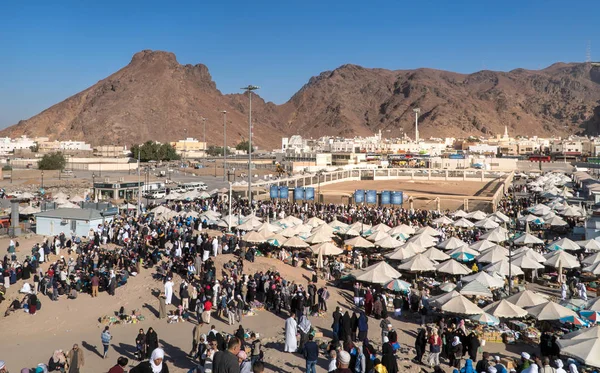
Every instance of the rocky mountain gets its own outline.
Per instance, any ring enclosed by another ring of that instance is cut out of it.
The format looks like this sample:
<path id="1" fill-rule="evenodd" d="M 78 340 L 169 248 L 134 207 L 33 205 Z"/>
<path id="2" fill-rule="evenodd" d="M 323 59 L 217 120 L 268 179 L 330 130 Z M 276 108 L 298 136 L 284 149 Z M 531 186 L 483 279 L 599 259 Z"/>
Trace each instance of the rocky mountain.
<path id="1" fill-rule="evenodd" d="M 429 69 L 399 70 L 369 69 L 354 65 L 345 65 L 312 78 L 286 104 L 276 105 L 254 94 L 252 112 L 255 144 L 268 149 L 280 146 L 280 136 L 299 134 L 306 136 L 336 135 L 340 136 L 369 135 L 381 130 L 384 136 L 414 135 L 414 108 L 421 108 L 419 127 L 421 138 L 436 137 L 500 134 L 507 125 L 512 135 L 600 134 L 600 67 L 590 64 L 567 64 L 557 63 L 543 70 L 533 71 L 519 69 L 508 72 L 482 71 L 469 75 Z M 171 52 L 143 51 L 135 54 L 127 66 L 98 83 L 33 117 L 1 131 L 0 136 L 48 136 L 52 138 L 85 140 L 97 144 L 132 144 L 147 140 L 170 141 L 182 138 L 185 134 L 203 139 L 202 117 L 207 118 L 206 135 L 209 144 L 221 145 L 223 141 L 223 118 L 220 110 L 227 110 L 229 146 L 247 138 L 248 96 L 241 94 L 223 95 L 216 87 L 206 65 L 180 65 Z"/>

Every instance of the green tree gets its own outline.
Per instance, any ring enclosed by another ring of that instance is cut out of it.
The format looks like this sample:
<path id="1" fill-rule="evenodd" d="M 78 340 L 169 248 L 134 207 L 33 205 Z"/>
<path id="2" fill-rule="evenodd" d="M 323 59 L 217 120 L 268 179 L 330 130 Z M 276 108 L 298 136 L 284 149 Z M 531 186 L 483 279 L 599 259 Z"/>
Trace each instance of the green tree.
<path id="1" fill-rule="evenodd" d="M 181 158 L 176 152 L 175 148 L 169 144 L 160 144 L 156 142 L 152 141 L 148 141 L 141 145 L 133 145 L 130 150 L 134 159 L 138 159 L 138 152 L 141 162 L 147 162 L 152 160 L 157 161 L 165 161 L 178 160 Z"/>
<path id="2" fill-rule="evenodd" d="M 245 151 L 247 154 L 248 152 L 249 146 L 249 142 L 246 140 L 244 140 L 236 145 L 236 150 Z M 252 152 L 254 152 L 254 147 L 252 147 Z"/>
<path id="3" fill-rule="evenodd" d="M 38 168 L 41 170 L 61 170 L 65 168 L 66 164 L 66 159 L 61 152 L 55 152 L 53 153 L 45 154 L 39 162 L 38 160 Z"/>

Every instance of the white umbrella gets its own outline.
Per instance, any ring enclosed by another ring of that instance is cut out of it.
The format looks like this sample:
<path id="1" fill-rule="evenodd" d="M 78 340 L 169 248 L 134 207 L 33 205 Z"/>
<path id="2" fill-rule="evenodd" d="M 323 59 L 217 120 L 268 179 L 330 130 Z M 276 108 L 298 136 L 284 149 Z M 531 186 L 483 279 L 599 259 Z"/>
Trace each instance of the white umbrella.
<path id="1" fill-rule="evenodd" d="M 441 273 L 445 273 L 453 275 L 464 275 L 471 274 L 472 270 L 455 260 L 451 259 L 437 265 L 436 267 L 436 271 Z"/>
<path id="2" fill-rule="evenodd" d="M 383 232 L 388 232 L 392 229 L 391 227 L 383 223 L 381 223 L 376 225 L 371 228 L 371 231 L 376 232 L 382 231 Z"/>
<path id="3" fill-rule="evenodd" d="M 389 234 L 383 231 L 377 231 L 366 238 L 370 241 L 372 242 L 379 241 L 392 236 L 389 235 Z"/>
<path id="4" fill-rule="evenodd" d="M 470 228 L 474 226 L 474 224 L 465 218 L 461 218 L 453 223 L 452 225 L 456 226 L 454 227 Z"/>
<path id="5" fill-rule="evenodd" d="M 554 302 L 549 301 L 527 309 L 527 312 L 538 320 L 557 320 L 564 317 L 570 316 L 579 317 L 575 312 L 569 309 Z"/>
<path id="6" fill-rule="evenodd" d="M 543 241 L 536 237 L 528 233 L 525 233 L 513 240 L 513 243 L 517 245 L 526 245 L 543 244 Z"/>
<path id="7" fill-rule="evenodd" d="M 469 246 L 470 248 L 481 252 L 489 248 L 497 246 L 499 247 L 500 246 L 491 241 L 487 240 L 481 240 L 474 243 Z"/>
<path id="8" fill-rule="evenodd" d="M 595 263 L 600 262 L 600 252 L 598 252 L 584 259 L 582 262 L 584 264 L 590 265 Z"/>
<path id="9" fill-rule="evenodd" d="M 416 272 L 435 271 L 435 264 L 429 259 L 422 254 L 418 254 L 408 259 L 406 262 L 405 262 L 398 266 L 398 269 L 410 272 Z"/>
<path id="10" fill-rule="evenodd" d="M 553 250 L 561 250 L 559 249 L 570 251 L 576 251 L 581 249 L 579 245 L 575 242 L 567 238 L 562 238 L 553 242 L 548 245 L 548 249 Z"/>
<path id="11" fill-rule="evenodd" d="M 483 272 L 484 271 L 490 274 L 494 274 L 495 273 L 505 277 L 509 276 L 509 261 L 505 259 L 498 261 L 493 263 L 483 268 Z M 514 264 L 510 264 L 510 276 L 516 276 L 525 275 L 521 268 Z"/>
<path id="12" fill-rule="evenodd" d="M 401 274 L 393 268 L 388 264 L 383 261 L 380 262 L 368 267 L 361 272 L 354 275 L 357 281 L 362 281 L 372 283 L 376 283 L 381 284 L 386 283 L 394 279 L 401 277 Z"/>
<path id="13" fill-rule="evenodd" d="M 528 312 L 524 309 L 507 301 L 505 298 L 501 300 L 493 303 L 483 308 L 484 311 L 494 316 L 504 318 L 521 318 L 527 316 Z"/>
<path id="14" fill-rule="evenodd" d="M 448 225 L 453 223 L 453 220 L 447 217 L 447 216 L 443 216 L 439 218 L 433 220 L 432 223 L 439 225 Z"/>
<path id="15" fill-rule="evenodd" d="M 465 218 L 475 220 L 481 220 L 486 219 L 487 215 L 487 214 L 479 210 L 466 214 Z"/>
<path id="16" fill-rule="evenodd" d="M 311 246 L 311 251 L 316 254 L 320 253 L 325 256 L 330 255 L 338 255 L 343 253 L 344 251 L 331 242 L 325 242 L 323 243 Z"/>
<path id="17" fill-rule="evenodd" d="M 452 237 L 442 242 L 437 245 L 438 248 L 446 250 L 453 250 L 457 248 L 462 247 L 469 246 L 465 242 L 455 237 Z"/>
<path id="18" fill-rule="evenodd" d="M 509 302 L 520 307 L 531 307 L 546 303 L 548 299 L 534 292 L 529 290 L 524 291 L 520 292 L 511 296 L 505 299 Z"/>
<path id="19" fill-rule="evenodd" d="M 309 244 L 304 241 L 300 238 L 296 236 L 290 238 L 284 242 L 282 244 L 283 247 L 298 248 L 302 248 L 309 247 Z"/>
<path id="20" fill-rule="evenodd" d="M 588 239 L 590 240 L 580 241 L 576 241 L 577 244 L 582 248 L 586 249 L 586 251 L 593 251 L 597 252 L 600 251 L 600 242 L 594 239 Z"/>
<path id="21" fill-rule="evenodd" d="M 467 296 L 475 296 L 488 297 L 490 298 L 494 296 L 489 289 L 484 285 L 477 281 L 472 281 L 464 286 L 460 291 L 460 294 Z"/>
<path id="22" fill-rule="evenodd" d="M 491 218 L 487 218 L 474 223 L 475 227 L 486 229 L 491 229 L 496 228 L 500 225 Z"/>
<path id="23" fill-rule="evenodd" d="M 436 247 L 431 247 L 424 252 L 423 255 L 433 261 L 443 261 L 451 258 L 450 256 L 440 250 L 435 248 Z"/>
<path id="24" fill-rule="evenodd" d="M 416 244 L 424 248 L 435 246 L 436 242 L 434 238 L 433 237 L 428 235 L 420 234 L 421 235 L 416 235 L 410 238 L 407 242 L 411 242 Z"/>
<path id="25" fill-rule="evenodd" d="M 259 233 L 260 232 L 251 231 L 243 236 L 240 240 L 245 241 L 251 243 L 262 243 L 266 241 L 266 239 L 263 234 Z"/>
<path id="26" fill-rule="evenodd" d="M 405 224 L 403 224 L 398 226 L 394 227 L 389 231 L 387 233 L 391 235 L 396 235 L 400 234 L 407 235 L 411 235 L 415 233 L 415 229 L 412 227 Z"/>
<path id="27" fill-rule="evenodd" d="M 419 229 L 414 233 L 417 234 L 426 234 L 430 236 L 440 236 L 441 234 L 440 232 L 433 228 L 429 226 L 426 226 Z"/>
<path id="28" fill-rule="evenodd" d="M 487 250 L 476 258 L 477 262 L 486 263 L 492 263 L 507 259 L 506 254 L 505 256 L 504 248 L 492 248 Z"/>
<path id="29" fill-rule="evenodd" d="M 577 339 L 559 340 L 558 343 L 561 348 L 560 352 L 562 355 L 574 358 L 589 366 L 600 367 L 600 338 L 592 338 L 590 339 Z"/>
<path id="30" fill-rule="evenodd" d="M 499 288 L 504 286 L 504 281 L 501 279 L 492 276 L 485 272 L 478 272 L 478 273 L 468 276 L 463 277 L 461 281 L 466 282 L 477 281 L 489 288 Z"/>
<path id="31" fill-rule="evenodd" d="M 385 238 L 374 242 L 375 246 L 387 249 L 391 249 L 400 247 L 403 243 L 402 242 L 395 239 L 390 236 L 389 236 Z"/>
<path id="32" fill-rule="evenodd" d="M 448 301 L 441 305 L 441 310 L 447 312 L 458 314 L 470 315 L 479 314 L 485 312 L 477 306 L 462 295 L 458 295 L 448 300 Z"/>
<path id="33" fill-rule="evenodd" d="M 345 244 L 351 246 L 355 247 L 368 248 L 374 247 L 374 244 L 359 236 L 356 237 L 351 239 L 349 239 L 344 241 Z"/>
<path id="34" fill-rule="evenodd" d="M 580 263 L 578 261 L 576 257 L 564 251 L 561 250 L 554 253 L 549 257 L 547 259 L 545 263 L 546 266 L 550 266 L 556 268 L 576 268 L 580 267 Z"/>

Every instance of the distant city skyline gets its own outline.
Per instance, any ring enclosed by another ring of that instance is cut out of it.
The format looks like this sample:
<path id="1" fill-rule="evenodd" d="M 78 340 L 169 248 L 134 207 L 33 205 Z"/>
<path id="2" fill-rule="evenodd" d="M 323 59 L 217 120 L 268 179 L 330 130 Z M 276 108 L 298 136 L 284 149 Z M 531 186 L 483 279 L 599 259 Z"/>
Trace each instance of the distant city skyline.
<path id="1" fill-rule="evenodd" d="M 564 2 L 535 0 L 528 2 L 508 1 L 492 4 L 470 0 L 454 3 L 433 2 L 411 3 L 374 2 L 368 4 L 352 0 L 327 2 L 307 1 L 298 4 L 272 1 L 254 2 L 229 1 L 211 4 L 183 1 L 175 8 L 158 1 L 141 1 L 88 3 L 66 0 L 59 3 L 0 3 L 0 41 L 3 47 L 0 51 L 0 129 L 30 117 L 103 79 L 127 64 L 134 53 L 144 49 L 173 51 L 181 64 L 206 64 L 221 93 L 240 92 L 239 88 L 248 84 L 261 85 L 260 96 L 278 104 L 285 102 L 313 76 L 348 63 L 395 70 L 425 67 L 467 73 L 484 69 L 507 71 L 516 68 L 540 69 L 557 62 L 584 62 L 591 44 L 591 59 L 600 54 L 600 32 L 595 21 L 597 3 L 586 0 L 564 6 Z"/>

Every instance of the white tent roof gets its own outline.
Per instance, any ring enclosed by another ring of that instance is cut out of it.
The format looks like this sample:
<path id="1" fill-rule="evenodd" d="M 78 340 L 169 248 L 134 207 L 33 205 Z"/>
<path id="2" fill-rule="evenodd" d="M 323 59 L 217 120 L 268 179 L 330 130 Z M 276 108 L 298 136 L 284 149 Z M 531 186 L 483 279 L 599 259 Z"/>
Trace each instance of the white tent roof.
<path id="1" fill-rule="evenodd" d="M 437 265 L 436 267 L 436 271 L 441 273 L 445 273 L 453 275 L 466 275 L 472 272 L 469 268 L 455 260 L 451 259 Z"/>
<path id="2" fill-rule="evenodd" d="M 455 237 L 452 237 L 442 242 L 437 245 L 438 248 L 446 250 L 453 250 L 457 248 L 462 247 L 469 246 L 465 242 Z"/>
<path id="3" fill-rule="evenodd" d="M 490 298 L 494 296 L 489 289 L 484 285 L 477 281 L 472 281 L 464 286 L 460 291 L 460 294 L 467 296 L 475 296 L 488 297 Z"/>
<path id="4" fill-rule="evenodd" d="M 431 260 L 436 261 L 442 261 L 447 260 L 451 258 L 449 255 L 434 247 L 431 247 L 424 252 L 423 255 Z"/>
<path id="5" fill-rule="evenodd" d="M 429 259 L 422 254 L 418 254 L 408 259 L 406 262 L 405 262 L 398 266 L 398 269 L 410 272 L 414 272 L 435 271 L 435 264 Z"/>
<path id="6" fill-rule="evenodd" d="M 505 259 L 495 262 L 484 267 L 482 270 L 490 274 L 494 274 L 495 273 L 505 277 L 509 276 L 509 264 L 508 260 Z M 513 263 L 511 266 L 511 275 L 516 276 L 525 275 L 521 268 L 517 266 Z"/>
<path id="7" fill-rule="evenodd" d="M 459 314 L 469 315 L 480 314 L 484 312 L 477 306 L 462 295 L 457 296 L 453 297 L 440 306 L 441 310 L 447 312 Z"/>
<path id="8" fill-rule="evenodd" d="M 569 309 L 554 302 L 549 301 L 527 309 L 527 312 L 538 320 L 557 320 L 564 317 L 570 316 L 579 317 L 575 312 Z"/>
<path id="9" fill-rule="evenodd" d="M 539 305 L 548 302 L 548 299 L 539 294 L 529 290 L 525 290 L 506 298 L 507 301 L 520 307 L 531 307 Z"/>
<path id="10" fill-rule="evenodd" d="M 493 303 L 483 308 L 484 311 L 494 316 L 504 318 L 521 318 L 527 316 L 528 312 L 524 309 L 507 301 L 505 298 L 501 300 Z"/>
<path id="11" fill-rule="evenodd" d="M 492 276 L 485 272 L 479 272 L 469 276 L 462 277 L 463 282 L 477 281 L 489 288 L 499 288 L 504 286 L 504 281 L 501 279 Z"/>
<path id="12" fill-rule="evenodd" d="M 580 264 L 576 257 L 564 251 L 560 250 L 548 257 L 545 263 L 546 266 L 550 266 L 556 268 L 562 267 L 563 268 L 576 268 L 580 267 Z"/>
<path id="13" fill-rule="evenodd" d="M 357 281 L 362 281 L 372 283 L 376 283 L 381 284 L 386 283 L 394 279 L 401 277 L 401 274 L 384 261 L 381 261 L 361 271 L 361 273 L 356 273 L 354 276 Z"/>

